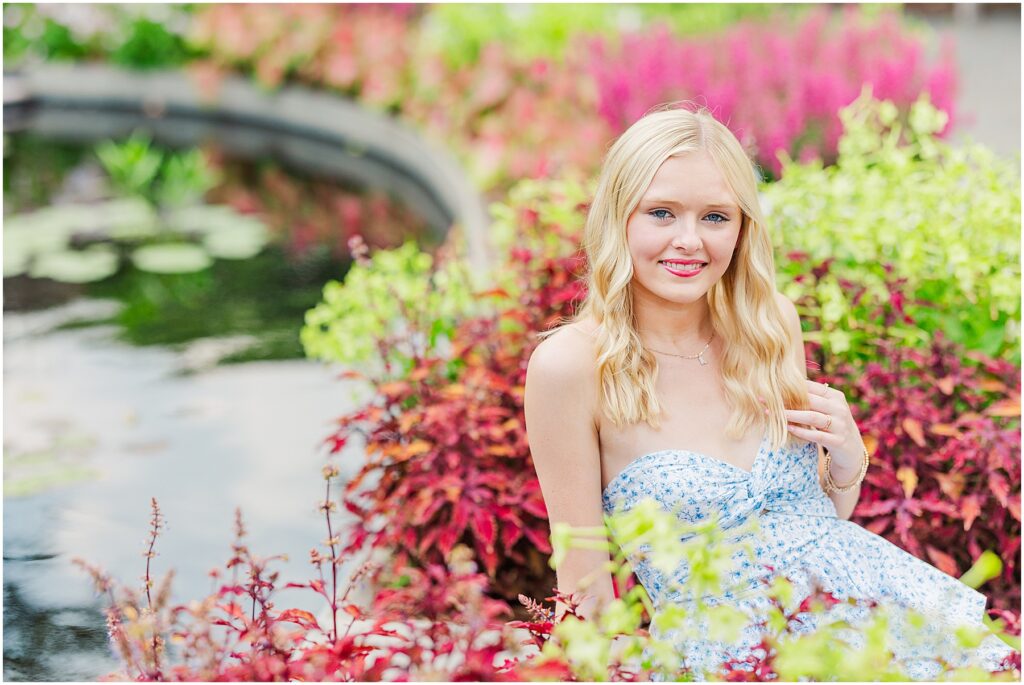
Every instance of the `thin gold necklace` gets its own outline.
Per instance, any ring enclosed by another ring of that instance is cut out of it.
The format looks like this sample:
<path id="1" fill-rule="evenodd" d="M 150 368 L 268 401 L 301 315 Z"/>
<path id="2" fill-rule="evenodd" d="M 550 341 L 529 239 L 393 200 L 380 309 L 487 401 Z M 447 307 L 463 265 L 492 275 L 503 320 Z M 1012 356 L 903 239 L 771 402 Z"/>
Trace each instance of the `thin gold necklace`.
<path id="1" fill-rule="evenodd" d="M 703 357 L 704 353 L 708 350 L 710 345 L 714 338 L 715 332 L 713 331 L 711 336 L 701 351 L 695 355 L 683 355 L 658 351 L 648 346 L 646 346 L 648 350 L 660 354 L 687 359 L 697 359 L 702 366 L 709 364 Z"/>

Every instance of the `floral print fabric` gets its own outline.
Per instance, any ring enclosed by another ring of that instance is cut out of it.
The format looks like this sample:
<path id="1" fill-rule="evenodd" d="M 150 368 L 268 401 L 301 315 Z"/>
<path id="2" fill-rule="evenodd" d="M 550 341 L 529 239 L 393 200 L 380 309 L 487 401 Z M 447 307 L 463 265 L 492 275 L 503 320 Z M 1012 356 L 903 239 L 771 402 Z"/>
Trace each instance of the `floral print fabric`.
<path id="1" fill-rule="evenodd" d="M 913 631 L 927 638 L 923 643 L 910 638 L 911 628 L 898 619 L 891 622 L 895 656 L 908 675 L 916 680 L 931 680 L 941 667 L 934 657 L 939 654 L 956 667 L 970 663 L 994 672 L 1002 658 L 1014 650 L 991 634 L 979 646 L 969 651 L 954 646 L 954 629 L 961 624 L 981 626 L 987 600 L 986 596 L 857 524 L 838 518 L 833 502 L 819 486 L 816 445 L 792 437 L 789 445 L 775 451 L 764 435 L 752 471 L 688 450 L 664 450 L 637 457 L 609 483 L 602 496 L 605 513 L 630 508 L 642 499 L 653 498 L 666 511 L 676 511 L 685 523 L 693 524 L 718 516 L 723 530 L 741 529 L 729 542 L 751 542 L 755 556 L 754 564 L 745 553 L 736 553 L 730 587 L 721 600 L 732 603 L 752 618 L 739 642 L 730 644 L 704 639 L 679 640 L 684 665 L 693 669 L 695 678 L 704 679 L 726 659 L 765 654 L 757 647 L 763 631 L 755 624 L 766 616 L 767 598 L 762 594 L 763 580 L 779 574 L 793 580 L 796 602 L 810 594 L 815 581 L 839 599 L 857 598 L 857 604 L 836 604 L 827 615 L 830 619 L 838 615 L 854 624 L 869 615 L 862 598 L 914 609 L 928 616 L 924 631 Z M 672 602 L 687 602 L 669 586 L 687 581 L 686 561 L 667 579 L 644 558 L 630 559 L 636 575 L 657 608 Z M 816 617 L 805 611 L 806 621 L 798 632 L 814 630 Z M 760 529 L 750 533 L 749 517 L 759 517 Z M 859 636 L 851 634 L 851 642 L 857 645 Z"/>

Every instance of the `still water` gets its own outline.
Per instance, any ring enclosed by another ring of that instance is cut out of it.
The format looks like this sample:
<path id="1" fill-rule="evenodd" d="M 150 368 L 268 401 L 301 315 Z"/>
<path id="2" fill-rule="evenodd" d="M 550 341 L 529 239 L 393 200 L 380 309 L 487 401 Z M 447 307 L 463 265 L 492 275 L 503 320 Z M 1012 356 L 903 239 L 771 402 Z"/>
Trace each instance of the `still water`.
<path id="1" fill-rule="evenodd" d="M 327 538 L 323 515 L 315 510 L 323 495 L 324 438 L 332 432 L 332 420 L 370 400 L 370 389 L 359 382 L 337 380 L 340 369 L 304 360 L 298 338 L 305 311 L 317 303 L 324 283 L 343 278 L 350 262 L 344 248 L 348 233 L 360 233 L 372 246 L 393 246 L 422 233 L 424 222 L 410 210 L 369 191 L 289 174 L 271 164 L 219 161 L 222 180 L 204 199 L 263 220 L 273 233 L 268 245 L 249 258 L 218 259 L 200 271 L 165 273 L 139 270 L 126 259 L 113 275 L 92 283 L 59 282 L 19 271 L 4 279 L 3 346 L 4 454 L 3 643 L 5 680 L 96 680 L 119 666 L 108 646 L 102 605 L 88 576 L 71 563 L 78 556 L 141 590 L 151 497 L 157 498 L 166 522 L 152 570 L 159 579 L 170 567 L 176 571 L 172 604 L 202 598 L 213 590 L 208 572 L 230 558 L 235 508 L 242 509 L 249 549 L 257 556 L 288 555 L 289 561 L 279 562 L 280 584 L 310 580 L 309 551 Z M 5 137 L 5 213 L 64 207 L 60 220 L 87 229 L 65 242 L 98 241 L 118 251 L 134 249 L 129 241 L 110 240 L 101 209 L 118 199 L 90 150 L 19 136 Z M 285 590 L 274 604 L 324 613 L 324 601 L 309 591 Z M 342 482 L 356 472 L 363 461 L 358 445 L 352 444 L 339 461 Z M 67 227 L 22 223 L 21 234 L 30 238 Z M 11 234 L 9 213 L 5 216 L 5 244 Z"/>
<path id="2" fill-rule="evenodd" d="M 158 499 L 168 526 L 157 543 L 156 575 L 175 567 L 175 602 L 203 597 L 211 588 L 207 572 L 229 558 L 235 507 L 242 508 L 252 552 L 262 556 L 286 552 L 291 560 L 281 566 L 283 582 L 309 578 L 308 552 L 326 536 L 322 516 L 313 509 L 324 492 L 319 470 L 325 455 L 320 445 L 333 419 L 352 407 L 366 389 L 339 379 L 325 365 L 299 360 L 267 361 L 211 367 L 191 373 L 188 352 L 164 347 L 136 347 L 119 341 L 113 325 L 61 330 L 61 324 L 111 313 L 118 305 L 110 301 L 80 300 L 37 312 L 9 312 L 4 314 L 4 424 L 5 480 L 4 521 L 4 677 L 10 680 L 93 680 L 118 666 L 107 646 L 102 608 L 89 579 L 70 562 L 76 555 L 101 566 L 123 581 L 140 588 L 151 496 Z M 304 609 L 323 610 L 309 594 L 289 589 L 279 598 Z M 343 480 L 359 467 L 359 456 L 347 455 L 341 462 Z"/>

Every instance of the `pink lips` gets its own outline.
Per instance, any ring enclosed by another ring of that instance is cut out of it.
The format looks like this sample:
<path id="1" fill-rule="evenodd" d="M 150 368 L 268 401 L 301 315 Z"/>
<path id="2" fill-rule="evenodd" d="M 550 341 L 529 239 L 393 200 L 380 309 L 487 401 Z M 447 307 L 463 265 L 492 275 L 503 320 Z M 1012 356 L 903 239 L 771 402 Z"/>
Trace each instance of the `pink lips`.
<path id="1" fill-rule="evenodd" d="M 669 273 L 682 278 L 690 278 L 694 277 L 702 272 L 706 265 L 692 271 L 681 271 L 673 269 L 671 265 L 667 263 L 662 263 L 662 265 Z"/>

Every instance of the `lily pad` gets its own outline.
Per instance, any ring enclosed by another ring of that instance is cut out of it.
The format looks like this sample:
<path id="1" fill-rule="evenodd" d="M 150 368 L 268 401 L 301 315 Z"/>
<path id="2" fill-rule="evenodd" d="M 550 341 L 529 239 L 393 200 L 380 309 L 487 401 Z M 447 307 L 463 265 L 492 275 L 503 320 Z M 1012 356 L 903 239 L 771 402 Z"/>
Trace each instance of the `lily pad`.
<path id="1" fill-rule="evenodd" d="M 136 267 L 144 271 L 169 274 L 198 272 L 209 267 L 213 261 L 209 254 L 202 248 L 196 245 L 188 243 L 168 243 L 140 247 L 133 252 L 131 258 Z"/>
<path id="2" fill-rule="evenodd" d="M 188 233 L 199 233 L 204 234 L 217 231 L 226 226 L 236 224 L 240 219 L 253 220 L 240 214 L 230 206 L 222 205 L 199 205 L 182 208 L 169 213 L 166 217 L 167 225 L 177 231 Z"/>
<path id="3" fill-rule="evenodd" d="M 19 215 L 5 220 L 4 231 L 4 250 L 11 249 L 20 250 L 30 255 L 39 253 L 65 249 L 71 236 L 76 229 L 72 224 L 68 215 L 55 214 L 44 210 L 35 213 Z"/>
<path id="4" fill-rule="evenodd" d="M 226 225 L 215 231 L 206 234 L 203 238 L 203 243 L 209 253 L 218 258 L 229 259 L 248 259 L 259 253 L 268 242 L 269 236 L 266 227 L 259 221 L 242 217 L 235 219 L 234 223 Z"/>
<path id="5" fill-rule="evenodd" d="M 34 222 L 38 226 L 45 226 L 53 230 L 62 230 L 68 235 L 76 232 L 97 230 L 101 225 L 96 214 L 91 211 L 92 205 L 80 204 L 63 204 L 47 207 L 26 215 L 22 215 Z"/>
<path id="6" fill-rule="evenodd" d="M 30 276 L 36 278 L 48 278 L 67 283 L 82 283 L 98 281 L 113 275 L 118 270 L 119 256 L 114 249 L 105 245 L 97 245 L 84 250 L 65 250 L 47 253 L 37 256 L 28 272 Z"/>
<path id="7" fill-rule="evenodd" d="M 112 238 L 118 240 L 129 240 L 146 238 L 159 234 L 159 224 L 157 215 L 147 202 L 139 198 L 121 198 L 94 205 L 88 207 L 87 211 L 95 212 L 95 217 L 100 229 Z"/>

